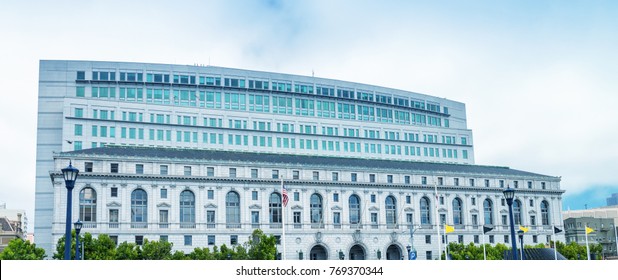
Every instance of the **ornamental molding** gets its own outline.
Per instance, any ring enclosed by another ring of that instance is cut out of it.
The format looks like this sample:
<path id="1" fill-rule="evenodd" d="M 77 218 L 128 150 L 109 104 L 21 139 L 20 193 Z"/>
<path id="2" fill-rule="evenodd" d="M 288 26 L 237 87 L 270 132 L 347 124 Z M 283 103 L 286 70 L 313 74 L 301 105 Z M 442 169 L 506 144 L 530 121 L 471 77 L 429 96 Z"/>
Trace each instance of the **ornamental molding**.
<path id="1" fill-rule="evenodd" d="M 262 207 L 260 205 L 254 204 L 250 206 L 249 205 L 249 209 L 261 209 Z"/>
<path id="2" fill-rule="evenodd" d="M 472 213 L 478 213 L 480 212 L 476 209 L 473 209 L 469 211 Z"/>
<path id="3" fill-rule="evenodd" d="M 379 208 L 375 206 L 373 206 L 369 208 L 369 211 L 379 211 Z"/>
<path id="4" fill-rule="evenodd" d="M 303 208 L 303 207 L 299 205 L 295 205 L 290 208 L 293 210 L 302 210 Z"/>
<path id="5" fill-rule="evenodd" d="M 170 208 L 171 206 L 171 205 L 165 202 L 164 202 L 157 204 L 157 207 L 162 208 Z"/>
<path id="6" fill-rule="evenodd" d="M 535 210 L 531 210 L 527 213 L 532 214 L 536 214 L 536 211 Z"/>
<path id="7" fill-rule="evenodd" d="M 508 211 L 504 209 L 503 209 L 499 212 L 502 214 L 508 214 Z"/>
<path id="8" fill-rule="evenodd" d="M 447 212 L 449 211 L 445 208 L 439 208 L 438 212 Z"/>
<path id="9" fill-rule="evenodd" d="M 110 208 L 117 208 L 121 207 L 121 204 L 119 202 L 113 201 L 114 202 L 107 203 L 106 206 Z"/>
<path id="10" fill-rule="evenodd" d="M 407 207 L 403 210 L 406 212 L 414 212 L 415 210 L 414 209 L 410 207 Z"/>
<path id="11" fill-rule="evenodd" d="M 212 203 L 210 203 L 206 205 L 205 204 L 204 208 L 209 209 L 216 209 L 217 207 L 218 206 Z"/>
<path id="12" fill-rule="evenodd" d="M 332 207 L 331 210 L 342 210 L 342 208 L 341 207 L 337 205 L 337 206 Z"/>

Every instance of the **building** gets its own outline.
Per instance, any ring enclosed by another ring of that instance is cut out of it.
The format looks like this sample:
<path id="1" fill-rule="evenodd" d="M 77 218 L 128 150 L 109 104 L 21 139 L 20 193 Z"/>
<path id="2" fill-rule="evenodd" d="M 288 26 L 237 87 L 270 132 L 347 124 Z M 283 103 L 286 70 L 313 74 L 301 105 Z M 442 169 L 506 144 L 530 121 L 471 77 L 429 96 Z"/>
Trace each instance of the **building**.
<path id="1" fill-rule="evenodd" d="M 560 178 L 500 167 L 474 165 L 472 132 L 467 127 L 464 103 L 416 93 L 363 84 L 295 75 L 213 67 L 114 62 L 68 61 L 41 61 L 40 74 L 35 233 L 39 244 L 50 251 L 59 237 L 63 236 L 66 192 L 59 171 L 71 161 L 82 171 L 76 186 L 72 212 L 85 223 L 84 230 L 112 235 L 119 241 L 141 242 L 142 238 L 171 240 L 176 248 L 189 251 L 194 247 L 242 243 L 256 226 L 279 236 L 284 218 L 286 227 L 286 258 L 293 259 L 305 251 L 307 258 L 334 259 L 341 252 L 349 259 L 401 258 L 410 239 L 409 226 L 415 229 L 414 247 L 419 251 L 419 258 L 437 258 L 436 221 L 457 225 L 457 242 L 481 242 L 479 225 L 490 224 L 498 226 L 487 241 L 508 243 L 507 208 L 502 198 L 503 188 L 510 186 L 518 190 L 516 223 L 532 226 L 529 244 L 547 242 L 553 225 L 562 224 Z M 281 207 L 281 179 L 291 194 L 288 207 Z M 439 194 L 437 199 L 433 193 L 435 185 Z"/>
<path id="2" fill-rule="evenodd" d="M 610 218 L 580 217 L 572 217 L 564 219 L 565 233 L 565 238 L 566 242 L 575 242 L 582 245 L 586 245 L 586 238 L 588 239 L 589 244 L 597 243 L 603 245 L 603 252 L 602 250 L 603 257 L 613 256 L 617 256 L 617 238 L 616 232 L 618 229 L 614 219 Z M 587 227 L 592 228 L 594 231 L 590 233 L 586 237 L 585 228 Z"/>
<path id="3" fill-rule="evenodd" d="M 607 199 L 607 206 L 618 206 L 618 193 L 614 193 L 609 197 Z"/>
<path id="4" fill-rule="evenodd" d="M 28 222 L 24 210 L 6 209 L 6 204 L 0 204 L 0 252 L 4 250 L 4 249 L 12 239 L 19 238 L 26 239 L 27 233 L 27 226 Z"/>

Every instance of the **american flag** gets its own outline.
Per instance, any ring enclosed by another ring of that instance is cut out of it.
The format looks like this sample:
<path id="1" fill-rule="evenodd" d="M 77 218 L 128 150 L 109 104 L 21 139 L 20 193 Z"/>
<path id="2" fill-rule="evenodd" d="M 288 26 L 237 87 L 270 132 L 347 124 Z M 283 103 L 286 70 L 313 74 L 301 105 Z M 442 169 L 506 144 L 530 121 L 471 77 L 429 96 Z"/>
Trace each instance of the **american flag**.
<path id="1" fill-rule="evenodd" d="M 282 186 L 282 192 L 283 202 L 283 206 L 286 207 L 289 200 L 287 189 L 285 186 Z"/>

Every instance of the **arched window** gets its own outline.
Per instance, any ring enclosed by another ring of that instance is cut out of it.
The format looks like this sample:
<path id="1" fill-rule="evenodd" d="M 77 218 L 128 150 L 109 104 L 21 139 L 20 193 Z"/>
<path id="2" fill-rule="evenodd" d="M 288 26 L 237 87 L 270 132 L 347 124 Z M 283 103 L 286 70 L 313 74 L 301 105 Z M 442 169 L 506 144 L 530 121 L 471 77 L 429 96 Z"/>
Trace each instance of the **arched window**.
<path id="1" fill-rule="evenodd" d="M 493 204 L 491 200 L 490 199 L 486 199 L 483 204 L 484 212 L 484 217 L 485 225 L 493 225 Z"/>
<path id="2" fill-rule="evenodd" d="M 395 228 L 396 222 L 397 224 L 396 207 L 396 201 L 394 197 L 392 196 L 388 196 L 385 201 L 386 207 L 386 218 L 387 228 Z"/>
<path id="3" fill-rule="evenodd" d="M 514 222 L 516 225 L 520 225 L 522 221 L 521 210 L 521 203 L 519 200 L 515 200 L 513 203 L 513 208 Z"/>
<path id="4" fill-rule="evenodd" d="M 311 195 L 310 200 L 310 212 L 311 218 L 312 228 L 322 228 L 323 226 L 323 209 L 322 198 L 319 194 L 315 193 Z"/>
<path id="5" fill-rule="evenodd" d="M 360 217 L 361 213 L 360 212 L 360 198 L 356 195 L 354 194 L 349 197 L 349 218 L 350 224 L 356 224 L 360 223 Z"/>
<path id="6" fill-rule="evenodd" d="M 541 206 L 541 213 L 542 225 L 549 225 L 549 203 L 546 201 L 542 201 Z"/>
<path id="7" fill-rule="evenodd" d="M 430 202 L 428 198 L 427 197 L 423 197 L 420 201 L 421 219 L 421 224 L 424 225 L 428 225 L 431 223 L 430 206 Z"/>
<path id="8" fill-rule="evenodd" d="M 453 201 L 453 224 L 456 225 L 462 225 L 463 223 L 463 219 L 462 202 L 459 198 L 455 198 Z"/>
<path id="9" fill-rule="evenodd" d="M 83 222 L 96 222 L 96 208 L 97 198 L 95 190 L 89 187 L 80 190 L 79 201 L 79 212 L 80 210 L 79 219 Z"/>
<path id="10" fill-rule="evenodd" d="M 226 198 L 226 222 L 227 228 L 240 228 L 240 198 L 238 193 L 232 191 L 227 193 Z"/>
<path id="11" fill-rule="evenodd" d="M 269 202 L 269 212 L 271 228 L 279 228 L 281 227 L 282 219 L 282 202 L 281 195 L 275 192 L 274 192 L 270 195 Z"/>
<path id="12" fill-rule="evenodd" d="M 180 222 L 182 228 L 195 228 L 195 196 L 193 192 L 188 190 L 183 190 L 180 195 Z"/>
<path id="13" fill-rule="evenodd" d="M 133 228 L 147 228 L 147 205 L 148 201 L 147 194 L 144 190 L 140 189 L 135 189 L 131 194 L 131 220 Z"/>

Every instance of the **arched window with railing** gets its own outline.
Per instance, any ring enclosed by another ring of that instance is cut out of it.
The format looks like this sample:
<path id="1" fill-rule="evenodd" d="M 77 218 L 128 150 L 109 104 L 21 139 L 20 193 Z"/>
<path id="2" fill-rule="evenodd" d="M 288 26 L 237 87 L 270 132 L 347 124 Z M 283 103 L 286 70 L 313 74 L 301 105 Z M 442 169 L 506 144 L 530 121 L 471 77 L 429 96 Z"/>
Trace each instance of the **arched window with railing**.
<path id="1" fill-rule="evenodd" d="M 135 189 L 131 194 L 131 218 L 132 228 L 147 228 L 148 208 L 148 200 L 146 191 L 142 189 Z"/>
<path id="2" fill-rule="evenodd" d="M 189 190 L 183 190 L 180 195 L 180 224 L 181 228 L 195 228 L 195 196 L 193 192 Z"/>
<path id="3" fill-rule="evenodd" d="M 226 224 L 227 228 L 241 228 L 240 217 L 240 198 L 239 194 L 233 191 L 229 191 L 226 196 Z"/>

